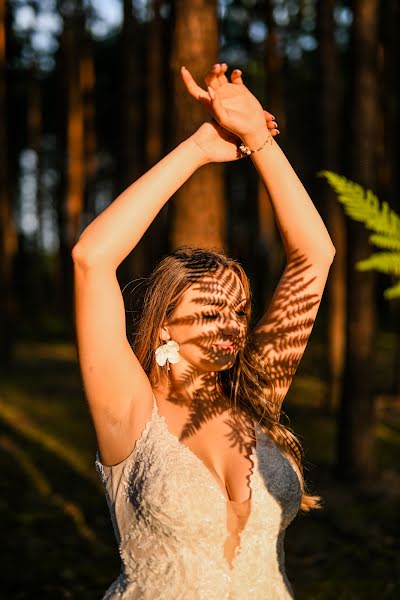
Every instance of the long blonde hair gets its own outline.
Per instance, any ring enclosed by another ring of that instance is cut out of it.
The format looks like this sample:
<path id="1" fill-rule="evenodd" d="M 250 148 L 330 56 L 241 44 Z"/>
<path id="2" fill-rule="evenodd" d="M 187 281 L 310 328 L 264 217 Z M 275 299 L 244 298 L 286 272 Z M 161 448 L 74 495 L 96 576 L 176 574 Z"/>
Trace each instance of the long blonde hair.
<path id="1" fill-rule="evenodd" d="M 167 376 L 165 370 L 158 367 L 154 359 L 154 351 L 160 344 L 160 331 L 164 322 L 173 315 L 174 310 L 186 290 L 195 282 L 205 275 L 214 273 L 221 270 L 233 272 L 238 276 L 244 289 L 247 302 L 246 313 L 248 325 L 251 317 L 251 293 L 249 281 L 243 268 L 238 262 L 215 250 L 196 248 L 185 246 L 164 257 L 150 275 L 139 316 L 135 324 L 132 345 L 136 355 L 154 388 L 164 383 Z M 248 333 L 232 367 L 224 371 L 218 372 L 218 381 L 223 392 L 237 408 L 238 406 L 258 422 L 260 427 L 272 438 L 286 456 L 296 464 L 299 475 L 302 494 L 300 509 L 304 511 L 320 507 L 320 497 L 308 494 L 305 485 L 302 464 L 303 453 L 301 445 L 294 433 L 280 422 L 281 412 L 281 405 L 274 392 L 274 386 L 268 372 L 268 365 L 264 362 L 253 341 L 252 335 Z"/>

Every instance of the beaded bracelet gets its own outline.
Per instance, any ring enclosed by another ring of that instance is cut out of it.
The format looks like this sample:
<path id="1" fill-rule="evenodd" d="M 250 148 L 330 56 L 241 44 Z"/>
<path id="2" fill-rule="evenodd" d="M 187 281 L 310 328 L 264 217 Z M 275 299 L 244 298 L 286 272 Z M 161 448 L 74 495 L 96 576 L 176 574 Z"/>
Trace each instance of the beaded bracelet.
<path id="1" fill-rule="evenodd" d="M 267 138 L 263 144 L 257 149 L 252 149 L 248 148 L 243 142 L 238 148 L 242 153 L 243 154 L 248 156 L 254 153 L 259 151 L 264 148 L 268 141 L 272 141 L 272 136 L 270 133 Z"/>

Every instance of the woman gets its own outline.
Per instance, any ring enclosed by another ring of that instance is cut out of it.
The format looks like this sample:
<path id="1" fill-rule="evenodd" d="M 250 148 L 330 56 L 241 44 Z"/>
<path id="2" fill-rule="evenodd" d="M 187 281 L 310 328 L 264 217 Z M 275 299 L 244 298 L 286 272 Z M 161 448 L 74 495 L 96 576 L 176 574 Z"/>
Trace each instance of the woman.
<path id="1" fill-rule="evenodd" d="M 312 202 L 274 138 L 278 132 L 276 123 L 243 83 L 240 71 L 235 70 L 228 81 L 226 64 L 217 64 L 206 74 L 207 92 L 197 85 L 188 70 L 182 67 L 182 77 L 189 93 L 209 110 L 213 117 L 128 188 L 87 227 L 73 249 L 77 338 L 82 377 L 98 441 L 96 467 L 103 482 L 122 561 L 122 572 L 103 598 L 144 599 L 270 600 L 294 597 L 284 570 L 283 536 L 286 527 L 299 511 L 317 507 L 319 498 L 306 494 L 302 473 L 300 445 L 294 435 L 279 422 L 281 405 L 309 338 L 335 251 L 327 231 Z M 248 328 L 250 313 L 250 288 L 242 266 L 220 253 L 202 249 L 182 248 L 163 259 L 150 277 L 133 350 L 126 337 L 124 305 L 115 270 L 140 239 L 161 208 L 194 171 L 206 163 L 230 161 L 249 155 L 268 191 L 287 257 L 287 264 L 270 305 L 251 333 Z"/>

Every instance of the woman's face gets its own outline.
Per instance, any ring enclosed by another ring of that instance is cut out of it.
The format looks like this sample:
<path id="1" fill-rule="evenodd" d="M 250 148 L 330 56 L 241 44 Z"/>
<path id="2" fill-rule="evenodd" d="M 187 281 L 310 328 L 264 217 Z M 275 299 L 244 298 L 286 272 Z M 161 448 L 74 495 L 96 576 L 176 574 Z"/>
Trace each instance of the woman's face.
<path id="1" fill-rule="evenodd" d="M 180 369 L 189 366 L 200 372 L 219 371 L 226 370 L 233 366 L 238 352 L 243 344 L 247 330 L 247 314 L 246 309 L 249 301 L 239 277 L 232 270 L 226 269 L 219 273 L 206 275 L 190 286 L 185 292 L 170 318 L 165 324 L 164 333 L 179 344 Z"/>

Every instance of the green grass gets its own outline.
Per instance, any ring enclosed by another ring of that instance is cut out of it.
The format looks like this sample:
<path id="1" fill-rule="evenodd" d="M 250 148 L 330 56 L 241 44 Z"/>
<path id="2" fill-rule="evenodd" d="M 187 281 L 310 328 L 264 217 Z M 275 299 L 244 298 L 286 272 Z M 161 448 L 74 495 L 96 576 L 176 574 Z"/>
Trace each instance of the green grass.
<path id="1" fill-rule="evenodd" d="M 103 492 L 94 468 L 95 439 L 81 386 L 75 350 L 70 343 L 26 343 L 18 346 L 17 362 L 0 375 L 0 434 L 2 477 L 0 481 L 0 523 L 3 536 L 2 593 L 5 598 L 77 598 L 81 600 L 99 598 L 119 572 L 119 557 Z M 395 550 L 399 532 L 400 476 L 399 468 L 400 416 L 395 414 L 380 420 L 376 430 L 381 477 L 366 489 L 336 482 L 331 474 L 334 457 L 335 422 L 318 408 L 327 385 L 315 376 L 315 364 L 322 365 L 322 348 L 315 343 L 315 357 L 308 353 L 287 399 L 286 409 L 293 429 L 299 434 L 306 452 L 305 472 L 313 491 L 323 496 L 324 509 L 297 517 L 286 532 L 286 559 L 287 571 L 298 600 L 325 600 L 392 599 L 400 597 L 400 558 Z"/>

